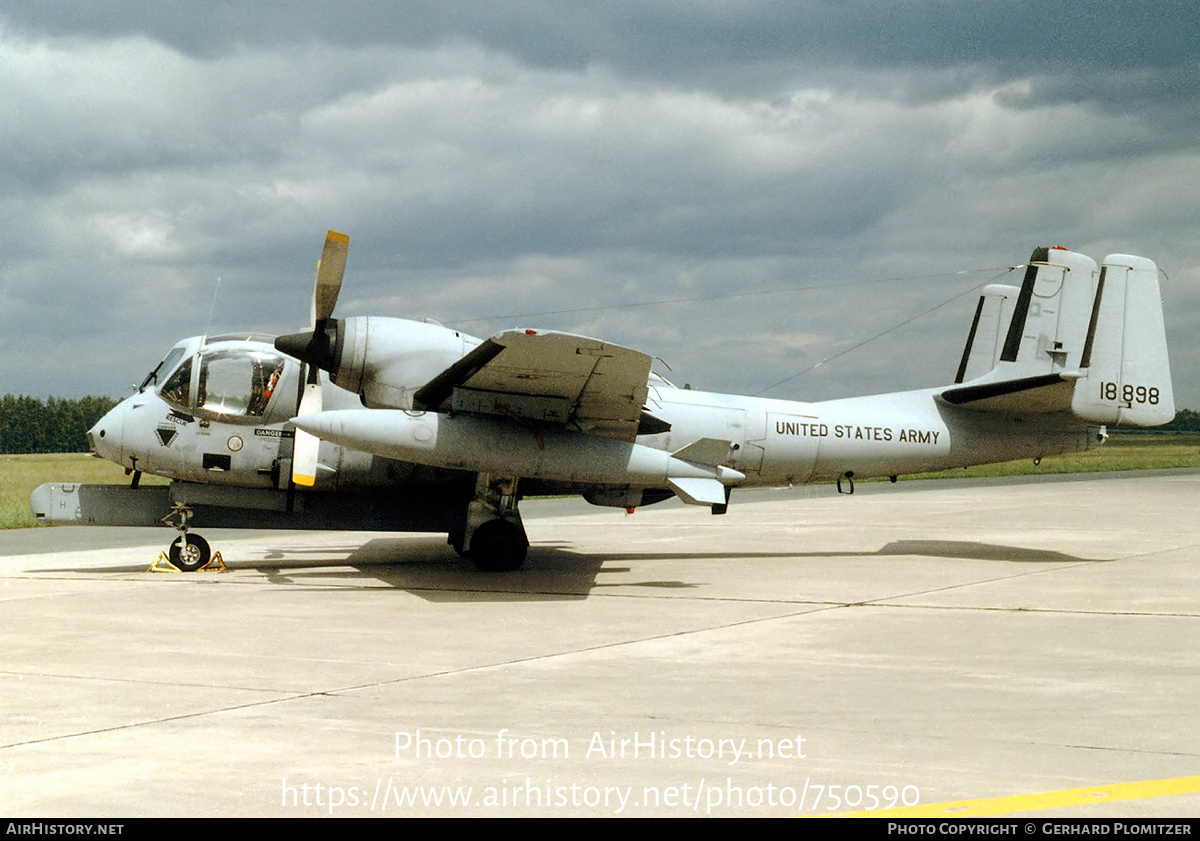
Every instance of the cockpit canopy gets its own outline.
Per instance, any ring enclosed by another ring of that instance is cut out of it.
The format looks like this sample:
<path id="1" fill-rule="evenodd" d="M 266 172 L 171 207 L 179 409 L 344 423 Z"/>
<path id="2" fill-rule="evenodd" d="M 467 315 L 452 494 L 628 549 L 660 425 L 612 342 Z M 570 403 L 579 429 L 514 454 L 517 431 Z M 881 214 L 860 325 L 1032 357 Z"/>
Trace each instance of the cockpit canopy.
<path id="1" fill-rule="evenodd" d="M 163 399 L 177 408 L 198 416 L 226 422 L 272 423 L 285 421 L 294 415 L 297 391 L 295 366 L 272 347 L 272 337 L 241 334 L 191 338 L 176 345 L 142 383 L 141 390 L 155 389 Z M 292 384 L 282 388 L 285 377 Z"/>

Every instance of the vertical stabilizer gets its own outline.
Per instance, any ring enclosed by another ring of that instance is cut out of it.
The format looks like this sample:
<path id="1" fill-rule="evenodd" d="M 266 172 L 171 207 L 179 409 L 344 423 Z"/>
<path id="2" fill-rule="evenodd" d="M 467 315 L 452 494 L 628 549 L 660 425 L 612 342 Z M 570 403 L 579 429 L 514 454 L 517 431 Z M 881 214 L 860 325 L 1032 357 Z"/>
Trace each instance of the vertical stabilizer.
<path id="1" fill-rule="evenodd" d="M 943 402 L 971 409 L 1019 414 L 1070 412 L 1088 423 L 1150 427 L 1168 423 L 1175 415 L 1157 267 L 1150 259 L 1121 254 L 1109 255 L 1099 269 L 1090 257 L 1058 247 L 1034 249 L 1021 287 L 988 286 L 979 301 L 955 382 L 938 396 Z"/>
<path id="2" fill-rule="evenodd" d="M 981 298 L 955 382 L 994 383 L 1048 376 L 1078 370 L 1083 353 L 1097 281 L 1097 265 L 1091 258 L 1065 249 L 1040 247 L 1033 251 L 1021 287 L 994 285 L 986 287 Z"/>
<path id="3" fill-rule="evenodd" d="M 1032 376 L 1055 373 L 1077 368 L 1082 355 L 1095 288 L 1097 267 L 1092 258 L 1060 248 L 1040 248 L 1035 250 L 1028 265 L 1026 276 L 1014 305 L 1013 313 L 1001 352 L 998 367 L 1012 366 L 1009 376 Z"/>
<path id="4" fill-rule="evenodd" d="M 955 383 L 960 383 L 980 377 L 992 370 L 999 361 L 1006 329 L 1011 321 L 1014 305 L 1020 291 L 1019 287 L 997 284 L 991 284 L 984 288 L 979 300 L 956 377 Z"/>
<path id="5" fill-rule="evenodd" d="M 1071 408 L 1082 419 L 1097 423 L 1137 426 L 1156 426 L 1169 422 L 1175 414 L 1157 265 L 1149 259 L 1130 255 L 1114 254 L 1104 259 L 1092 308 L 1083 355 L 1079 366 L 1085 376 L 1076 381 Z"/>

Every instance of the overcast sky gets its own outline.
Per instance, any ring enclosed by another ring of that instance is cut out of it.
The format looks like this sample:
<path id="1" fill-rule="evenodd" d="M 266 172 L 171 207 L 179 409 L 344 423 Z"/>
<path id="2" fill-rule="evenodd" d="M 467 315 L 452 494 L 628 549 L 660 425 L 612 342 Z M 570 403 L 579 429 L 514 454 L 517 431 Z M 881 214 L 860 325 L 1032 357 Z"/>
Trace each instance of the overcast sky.
<path id="1" fill-rule="evenodd" d="M 315 262 L 329 227 L 352 236 L 339 315 L 429 316 L 480 336 L 514 326 L 569 330 L 636 347 L 664 360 L 668 378 L 706 388 L 809 400 L 935 385 L 952 381 L 980 284 L 1007 279 L 1037 245 L 1064 244 L 1099 260 L 1112 251 L 1147 255 L 1161 267 L 1178 405 L 1200 409 L 1200 107 L 1200 8 L 1194 0 L 1130 2 L 819 0 L 404 2 L 6 1 L 0 11 L 0 393 L 123 396 L 183 336 L 234 329 L 289 333 L 305 326 Z"/>

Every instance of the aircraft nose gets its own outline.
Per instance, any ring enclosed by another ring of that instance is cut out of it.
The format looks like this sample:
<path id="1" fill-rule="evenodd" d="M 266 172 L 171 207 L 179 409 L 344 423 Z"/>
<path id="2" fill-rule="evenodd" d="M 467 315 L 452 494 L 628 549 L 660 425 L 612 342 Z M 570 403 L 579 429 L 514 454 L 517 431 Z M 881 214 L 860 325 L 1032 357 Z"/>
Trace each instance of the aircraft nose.
<path id="1" fill-rule="evenodd" d="M 124 415 L 123 403 L 112 409 L 101 418 L 86 434 L 88 445 L 94 455 L 121 464 L 122 460 L 121 446 Z"/>

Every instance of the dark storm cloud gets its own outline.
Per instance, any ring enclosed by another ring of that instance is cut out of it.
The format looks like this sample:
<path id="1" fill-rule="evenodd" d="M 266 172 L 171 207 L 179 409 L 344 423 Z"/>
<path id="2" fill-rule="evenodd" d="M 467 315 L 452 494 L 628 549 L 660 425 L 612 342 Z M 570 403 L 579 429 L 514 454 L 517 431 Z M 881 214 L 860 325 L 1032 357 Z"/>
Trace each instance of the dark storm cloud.
<path id="1" fill-rule="evenodd" d="M 578 68 L 598 61 L 638 72 L 656 71 L 671 79 L 684 68 L 711 64 L 839 63 L 878 68 L 898 65 L 941 66 L 987 64 L 1021 75 L 1038 68 L 1105 71 L 1139 68 L 1162 70 L 1194 62 L 1200 24 L 1194 5 L 1186 0 L 1098 2 L 958 2 L 954 0 L 839 2 L 709 2 L 694 0 L 588 2 L 555 0 L 516 0 L 503 4 L 417 0 L 401 3 L 361 0 L 351 7 L 323 2 L 202 2 L 178 5 L 136 0 L 100 3 L 83 0 L 60 0 L 54 3 L 15 2 L 5 9 L 10 20 L 47 33 L 107 36 L 142 34 L 191 54 L 218 55 L 240 46 L 321 41 L 356 47 L 377 44 L 428 48 L 459 39 L 481 44 L 538 66 Z"/>
<path id="2" fill-rule="evenodd" d="M 9 3 L 0 15 L 0 143 L 0 217 L 7 239 L 0 277 L 8 329 L 0 342 L 5 389 L 56 392 L 114 391 L 154 361 L 173 340 L 215 326 L 288 331 L 304 320 L 313 262 L 325 227 L 346 228 L 354 240 L 343 309 L 462 320 L 480 334 L 518 322 L 597 335 L 668 357 L 691 381 L 751 392 L 876 334 L 865 353 L 821 367 L 776 394 L 813 397 L 932 384 L 949 376 L 967 314 L 941 311 L 903 332 L 887 328 L 985 280 L 953 271 L 1005 267 L 1026 258 L 1032 245 L 1063 242 L 1100 258 L 1108 251 L 1146 253 L 1171 270 L 1179 380 L 1189 383 L 1200 263 L 1189 247 L 1197 223 L 1197 14 L 1184 3 L 774 3 L 768 2 L 458 3 L 202 3 L 181 5 L 115 2 Z M 78 327 L 38 351 L 37 325 L 73 323 Z"/>

